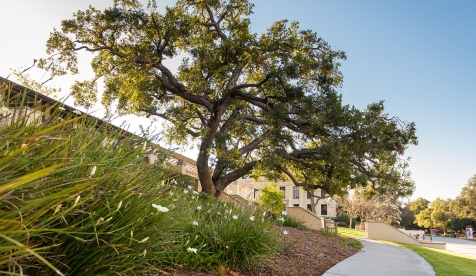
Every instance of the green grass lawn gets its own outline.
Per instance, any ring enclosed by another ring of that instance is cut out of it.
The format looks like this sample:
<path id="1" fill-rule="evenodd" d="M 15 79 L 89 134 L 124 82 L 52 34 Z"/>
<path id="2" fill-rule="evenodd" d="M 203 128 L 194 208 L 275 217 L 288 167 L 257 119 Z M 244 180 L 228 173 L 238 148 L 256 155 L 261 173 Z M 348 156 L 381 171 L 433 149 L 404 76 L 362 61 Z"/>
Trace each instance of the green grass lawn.
<path id="1" fill-rule="evenodd" d="M 469 275 L 467 276 L 475 275 L 476 260 L 468 257 L 443 250 L 430 248 L 426 247 L 406 244 L 390 242 L 385 241 L 385 242 L 405 248 L 414 252 L 418 254 L 428 261 L 433 267 L 437 275 L 445 276 L 449 276 L 458 275 L 458 276 Z"/>
<path id="2" fill-rule="evenodd" d="M 347 237 L 360 238 L 365 238 L 365 232 L 364 230 L 350 229 L 352 228 L 342 227 L 338 227 L 337 231 L 338 235 Z"/>

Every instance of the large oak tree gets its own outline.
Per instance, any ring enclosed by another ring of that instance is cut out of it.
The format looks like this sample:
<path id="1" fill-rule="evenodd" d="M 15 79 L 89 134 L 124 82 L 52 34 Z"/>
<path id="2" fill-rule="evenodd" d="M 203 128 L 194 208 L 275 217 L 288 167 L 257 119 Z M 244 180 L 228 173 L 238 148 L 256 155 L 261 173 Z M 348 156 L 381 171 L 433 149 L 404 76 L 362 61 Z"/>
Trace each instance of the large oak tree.
<path id="1" fill-rule="evenodd" d="M 80 50 L 95 54 L 91 64 L 96 76 L 91 80 L 77 81 L 71 89 L 78 104 L 89 105 L 97 100 L 97 80 L 102 79 L 105 85 L 101 101 L 106 106 L 115 105 L 118 112 L 160 117 L 168 121 L 168 137 L 172 141 L 182 143 L 194 141 L 199 145 L 197 164 L 199 179 L 204 192 L 218 196 L 227 185 L 245 175 L 266 176 L 274 179 L 287 177 L 306 190 L 321 189 L 330 194 L 343 194 L 349 187 L 372 185 L 376 191 L 383 192 L 389 187 L 398 187 L 402 194 L 411 192 L 413 187 L 407 169 L 406 161 L 399 157 L 408 145 L 417 143 L 414 124 L 401 121 L 384 113 L 383 102 L 370 104 L 366 110 L 360 110 L 343 104 L 338 89 L 343 83 L 338 61 L 346 58 L 344 52 L 332 50 L 326 42 L 312 31 L 300 29 L 298 22 L 277 21 L 263 35 L 250 32 L 250 16 L 253 5 L 246 0 L 179 0 L 174 7 L 168 7 L 165 12 L 159 13 L 153 1 L 145 8 L 137 0 L 115 0 L 112 7 L 102 11 L 94 8 L 76 12 L 73 19 L 62 21 L 62 30 L 53 30 L 47 44 L 47 52 L 50 56 L 40 60 L 39 67 L 48 68 L 53 75 L 78 74 L 77 55 Z M 177 73 L 167 67 L 166 59 L 183 58 Z"/>

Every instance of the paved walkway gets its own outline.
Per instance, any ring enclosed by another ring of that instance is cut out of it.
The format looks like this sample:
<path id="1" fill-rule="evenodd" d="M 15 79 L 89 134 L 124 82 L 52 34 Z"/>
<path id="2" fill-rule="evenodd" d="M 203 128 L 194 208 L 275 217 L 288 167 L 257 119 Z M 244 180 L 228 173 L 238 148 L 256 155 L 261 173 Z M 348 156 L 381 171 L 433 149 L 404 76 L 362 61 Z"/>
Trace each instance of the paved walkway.
<path id="1" fill-rule="evenodd" d="M 360 252 L 339 263 L 322 275 L 325 276 L 409 276 L 421 276 L 436 275 L 431 265 L 419 255 L 413 252 L 403 248 L 373 240 L 367 239 L 359 239 L 364 246 Z"/>
<path id="2" fill-rule="evenodd" d="M 444 238 L 436 236 L 437 237 L 433 237 L 433 241 L 436 242 L 442 242 L 446 243 L 446 249 L 447 251 L 456 253 L 467 256 L 471 258 L 476 259 L 476 242 L 468 240 L 456 238 Z M 428 239 L 430 238 L 426 237 L 428 241 Z"/>

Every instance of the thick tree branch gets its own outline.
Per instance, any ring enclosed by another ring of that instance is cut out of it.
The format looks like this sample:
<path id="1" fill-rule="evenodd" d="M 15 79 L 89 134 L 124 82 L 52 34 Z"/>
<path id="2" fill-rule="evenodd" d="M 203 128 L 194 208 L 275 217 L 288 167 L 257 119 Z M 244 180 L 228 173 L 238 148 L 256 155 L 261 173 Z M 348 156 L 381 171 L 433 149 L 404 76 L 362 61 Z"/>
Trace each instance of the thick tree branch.
<path id="1" fill-rule="evenodd" d="M 258 147 L 263 141 L 261 138 L 255 138 L 254 140 L 247 145 L 242 147 L 240 150 L 240 154 L 242 155 L 247 153 L 250 152 Z"/>
<path id="2" fill-rule="evenodd" d="M 299 182 L 295 177 L 287 168 L 281 167 L 280 166 L 280 170 L 288 176 L 291 180 L 295 186 L 303 187 L 307 188 L 316 189 L 325 189 L 325 187 L 321 185 L 316 184 L 312 184 L 305 182 Z"/>
<path id="3" fill-rule="evenodd" d="M 214 183 L 218 187 L 216 188 L 222 189 L 234 181 L 248 174 L 254 167 L 257 163 L 257 161 L 251 161 L 245 165 L 244 166 L 229 173 L 223 176 L 219 180 Z"/>
<path id="4" fill-rule="evenodd" d="M 173 121 L 170 117 L 163 113 L 157 113 L 155 110 L 139 109 L 139 111 L 147 113 L 151 115 L 157 116 L 166 120 L 172 123 L 174 123 L 174 119 Z M 187 129 L 186 132 L 190 135 L 195 138 L 198 138 L 200 135 L 196 132 L 193 131 L 189 129 Z"/>
<path id="5" fill-rule="evenodd" d="M 229 127 L 234 123 L 236 122 L 236 118 L 237 119 L 240 112 L 240 110 L 236 109 L 238 110 L 234 110 L 233 112 L 223 125 L 221 127 L 219 131 L 221 132 L 219 133 L 224 133 L 228 131 Z"/>

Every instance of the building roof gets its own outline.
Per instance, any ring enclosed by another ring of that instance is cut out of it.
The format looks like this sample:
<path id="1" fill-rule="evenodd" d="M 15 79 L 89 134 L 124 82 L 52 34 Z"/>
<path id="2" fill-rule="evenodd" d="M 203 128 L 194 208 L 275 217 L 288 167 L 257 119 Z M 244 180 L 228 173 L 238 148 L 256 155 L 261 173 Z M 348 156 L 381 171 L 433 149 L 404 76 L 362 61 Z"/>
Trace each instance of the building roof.
<path id="1" fill-rule="evenodd" d="M 126 136 L 137 136 L 137 135 L 112 124 L 104 120 L 83 112 L 75 108 L 64 103 L 47 96 L 14 82 L 0 76 L 0 84 L 5 84 L 12 94 L 16 96 L 25 93 L 27 98 L 31 100 L 35 100 L 36 105 L 40 101 L 41 105 L 49 104 L 50 105 L 57 106 L 58 111 L 63 115 L 74 116 L 83 116 L 81 115 L 74 115 L 78 112 L 81 112 L 78 114 L 84 114 L 88 119 L 96 120 L 98 126 L 107 126 L 122 132 Z M 173 157 L 180 160 L 193 165 L 196 165 L 196 161 L 192 159 L 179 154 L 156 145 Z M 61 104 L 62 109 L 59 109 L 60 105 Z"/>

